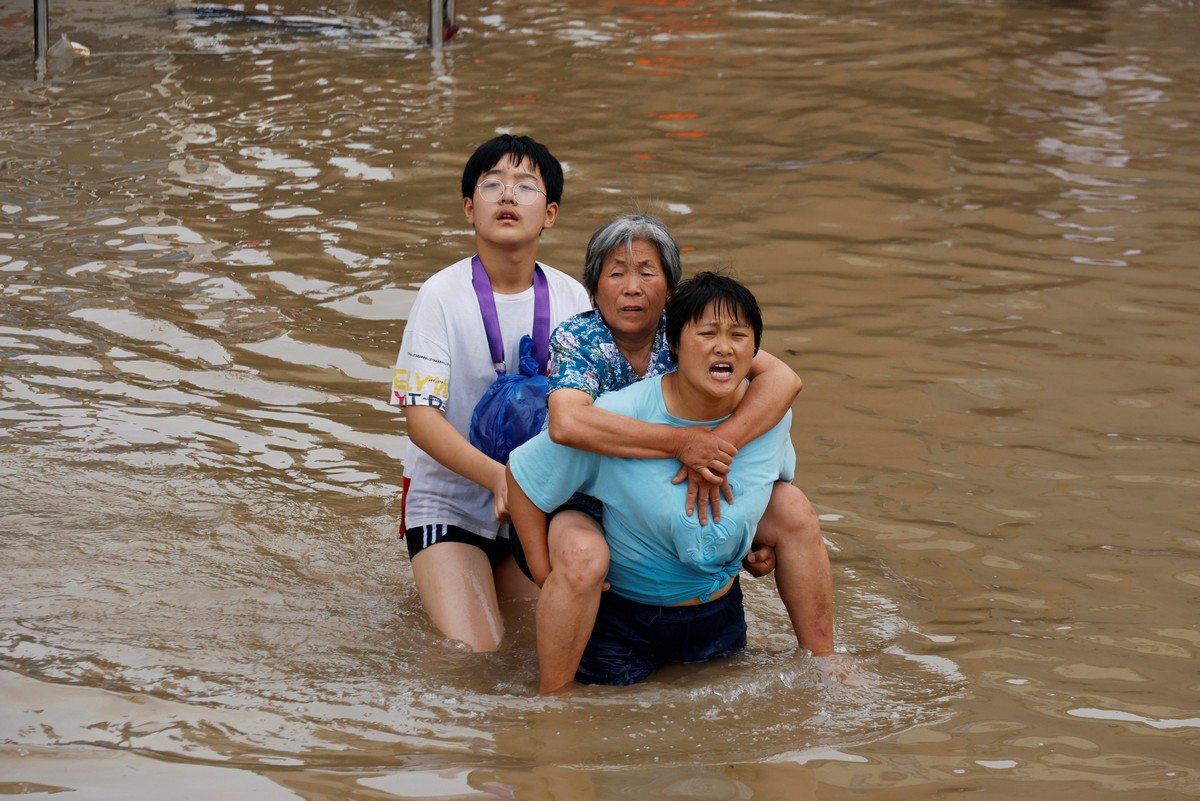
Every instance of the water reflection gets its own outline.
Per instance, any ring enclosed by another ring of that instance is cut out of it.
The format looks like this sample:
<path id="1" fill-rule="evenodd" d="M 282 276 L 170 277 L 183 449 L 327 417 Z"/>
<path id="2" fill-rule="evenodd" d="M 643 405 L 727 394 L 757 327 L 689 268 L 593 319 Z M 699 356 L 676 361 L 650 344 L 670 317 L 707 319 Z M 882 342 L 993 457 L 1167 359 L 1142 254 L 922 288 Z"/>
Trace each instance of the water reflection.
<path id="1" fill-rule="evenodd" d="M 558 699 L 535 698 L 531 609 L 511 608 L 511 641 L 501 653 L 478 658 L 446 645 L 428 626 L 411 589 L 390 560 L 389 517 L 356 493 L 334 510 L 328 500 L 304 501 L 337 490 L 328 486 L 275 483 L 274 499 L 254 484 L 271 475 L 240 449 L 249 479 L 219 478 L 235 461 L 198 483 L 195 470 L 146 460 L 136 469 L 38 460 L 45 484 L 25 490 L 22 537 L 9 539 L 23 590 L 21 612 L 5 633 L 6 654 L 25 670 L 71 688 L 6 673 L 4 694 L 21 713 L 5 722 L 6 736 L 30 745 L 85 743 L 203 759 L 258 761 L 302 756 L 306 765 L 343 764 L 349 751 L 358 765 L 405 764 L 415 754 L 470 755 L 486 764 L 511 759 L 583 769 L 632 765 L 691 765 L 697 760 L 751 761 L 846 744 L 945 716 L 964 679 L 950 663 L 910 653 L 896 643 L 905 628 L 894 599 L 872 593 L 869 580 L 851 582 L 855 598 L 873 609 L 875 637 L 855 636 L 864 651 L 852 682 L 838 683 L 787 648 L 775 633 L 787 630 L 783 610 L 771 607 L 774 590 L 760 583 L 749 588 L 752 646 L 747 656 L 699 669 L 677 668 L 634 690 L 600 690 Z M 34 466 L 7 459 L 3 484 L 10 487 Z M 40 720 L 51 723 L 37 739 L 22 735 Z M 151 470 L 158 490 L 148 498 L 142 490 Z M 54 542 L 55 562 L 44 560 L 43 542 Z M 60 496 L 58 486 L 72 486 L 72 497 Z M 376 534 L 363 536 L 364 521 Z"/>

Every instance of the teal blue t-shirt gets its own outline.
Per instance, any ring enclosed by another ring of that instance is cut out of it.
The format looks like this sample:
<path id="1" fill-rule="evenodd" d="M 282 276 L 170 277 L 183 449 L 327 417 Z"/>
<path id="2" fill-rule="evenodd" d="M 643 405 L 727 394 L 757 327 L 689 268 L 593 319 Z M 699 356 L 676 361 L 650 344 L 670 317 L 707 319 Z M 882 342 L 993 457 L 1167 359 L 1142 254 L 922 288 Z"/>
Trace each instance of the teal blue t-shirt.
<path id="1" fill-rule="evenodd" d="M 791 418 L 790 411 L 774 428 L 740 448 L 728 478 L 736 502 L 721 505 L 722 522 L 700 526 L 697 515 L 687 516 L 684 511 L 687 485 L 670 483 L 680 466 L 675 459 L 626 459 L 600 455 L 555 444 L 544 431 L 514 451 L 509 460 L 514 477 L 532 502 L 544 511 L 551 512 L 578 490 L 598 498 L 603 504 L 603 525 L 610 552 L 609 582 L 613 593 L 639 603 L 669 606 L 697 597 L 705 600 L 736 574 L 751 545 L 756 527 L 769 502 L 775 480 L 792 481 L 796 458 L 789 434 Z M 680 426 L 715 426 L 720 420 L 698 422 L 672 417 L 665 408 L 661 374 L 599 397 L 596 406 L 647 422 Z"/>

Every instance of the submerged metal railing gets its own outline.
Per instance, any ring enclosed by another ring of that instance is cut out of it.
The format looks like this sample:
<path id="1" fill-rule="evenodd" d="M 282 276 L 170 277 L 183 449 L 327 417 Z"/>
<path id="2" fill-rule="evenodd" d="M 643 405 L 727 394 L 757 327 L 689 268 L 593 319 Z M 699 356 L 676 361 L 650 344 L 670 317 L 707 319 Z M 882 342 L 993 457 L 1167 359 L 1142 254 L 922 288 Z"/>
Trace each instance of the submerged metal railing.
<path id="1" fill-rule="evenodd" d="M 429 44 L 436 49 L 441 48 L 445 41 L 454 35 L 459 28 L 455 23 L 455 0 L 430 0 L 429 15 Z M 35 66 L 40 77 L 45 71 L 47 54 L 49 49 L 49 17 L 48 8 L 49 0 L 33 0 Z"/>

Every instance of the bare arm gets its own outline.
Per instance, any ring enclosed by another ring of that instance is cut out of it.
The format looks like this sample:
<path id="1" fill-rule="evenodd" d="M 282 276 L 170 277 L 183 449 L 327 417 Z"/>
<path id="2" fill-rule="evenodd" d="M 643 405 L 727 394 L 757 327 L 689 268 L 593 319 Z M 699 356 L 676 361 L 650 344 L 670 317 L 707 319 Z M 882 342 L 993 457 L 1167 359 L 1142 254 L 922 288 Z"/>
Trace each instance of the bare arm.
<path id="1" fill-rule="evenodd" d="M 493 492 L 496 518 L 501 523 L 508 523 L 507 493 L 504 466 L 477 449 L 446 420 L 442 412 L 432 407 L 406 407 L 407 433 L 413 442 L 441 465 Z"/>
<path id="2" fill-rule="evenodd" d="M 743 398 L 731 415 L 715 428 L 715 432 L 724 439 L 739 447 L 767 432 L 781 421 L 804 386 L 802 380 L 787 364 L 762 349 L 755 356 L 749 372 L 750 384 Z"/>
<path id="3" fill-rule="evenodd" d="M 673 483 L 679 483 L 685 477 L 690 478 L 684 511 L 690 516 L 699 507 L 700 525 L 707 524 L 710 507 L 715 520 L 720 521 L 720 497 L 723 492 L 727 501 L 732 502 L 732 494 L 724 478 L 738 449 L 704 426 L 680 427 L 649 423 L 620 415 L 594 406 L 592 396 L 581 390 L 561 387 L 549 395 L 549 430 L 551 439 L 560 444 L 600 454 L 625 458 L 676 458 L 684 465 Z"/>
<path id="4" fill-rule="evenodd" d="M 547 515 L 529 500 L 513 475 L 510 466 L 506 466 L 505 471 L 510 514 L 514 528 L 520 540 L 531 575 L 539 587 L 543 585 L 551 570 L 548 545 L 548 528 Z"/>
<path id="5" fill-rule="evenodd" d="M 738 448 L 703 426 L 679 427 L 650 423 L 623 416 L 594 406 L 592 397 L 584 391 L 561 387 L 549 395 L 549 431 L 551 439 L 559 444 L 595 453 L 622 458 L 675 458 L 716 483 L 728 470 Z"/>

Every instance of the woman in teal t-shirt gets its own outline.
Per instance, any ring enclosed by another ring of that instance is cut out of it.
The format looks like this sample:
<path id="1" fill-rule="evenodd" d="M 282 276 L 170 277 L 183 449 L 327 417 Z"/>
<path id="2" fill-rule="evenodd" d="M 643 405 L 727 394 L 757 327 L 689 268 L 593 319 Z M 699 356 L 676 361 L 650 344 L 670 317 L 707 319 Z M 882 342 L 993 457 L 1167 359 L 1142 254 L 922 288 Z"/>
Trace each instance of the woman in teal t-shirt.
<path id="1" fill-rule="evenodd" d="M 602 501 L 605 533 L 611 551 L 610 590 L 602 596 L 595 626 L 576 679 L 585 683 L 630 684 L 644 680 L 660 664 L 673 661 L 695 661 L 743 649 L 746 630 L 737 573 L 777 480 L 791 480 L 795 459 L 789 435 L 790 416 L 740 449 L 728 478 L 739 501 L 723 511 L 721 522 L 700 523 L 683 512 L 684 486 L 669 483 L 679 466 L 673 459 L 618 459 L 554 444 L 546 431 L 513 453 L 509 465 L 509 508 L 535 579 L 549 573 L 545 515 L 579 490 Z M 667 341 L 679 369 L 600 397 L 596 404 L 634 419 L 676 426 L 712 425 L 730 415 L 747 390 L 746 376 L 761 339 L 761 314 L 753 294 L 732 278 L 704 272 L 679 286 L 667 302 Z"/>

